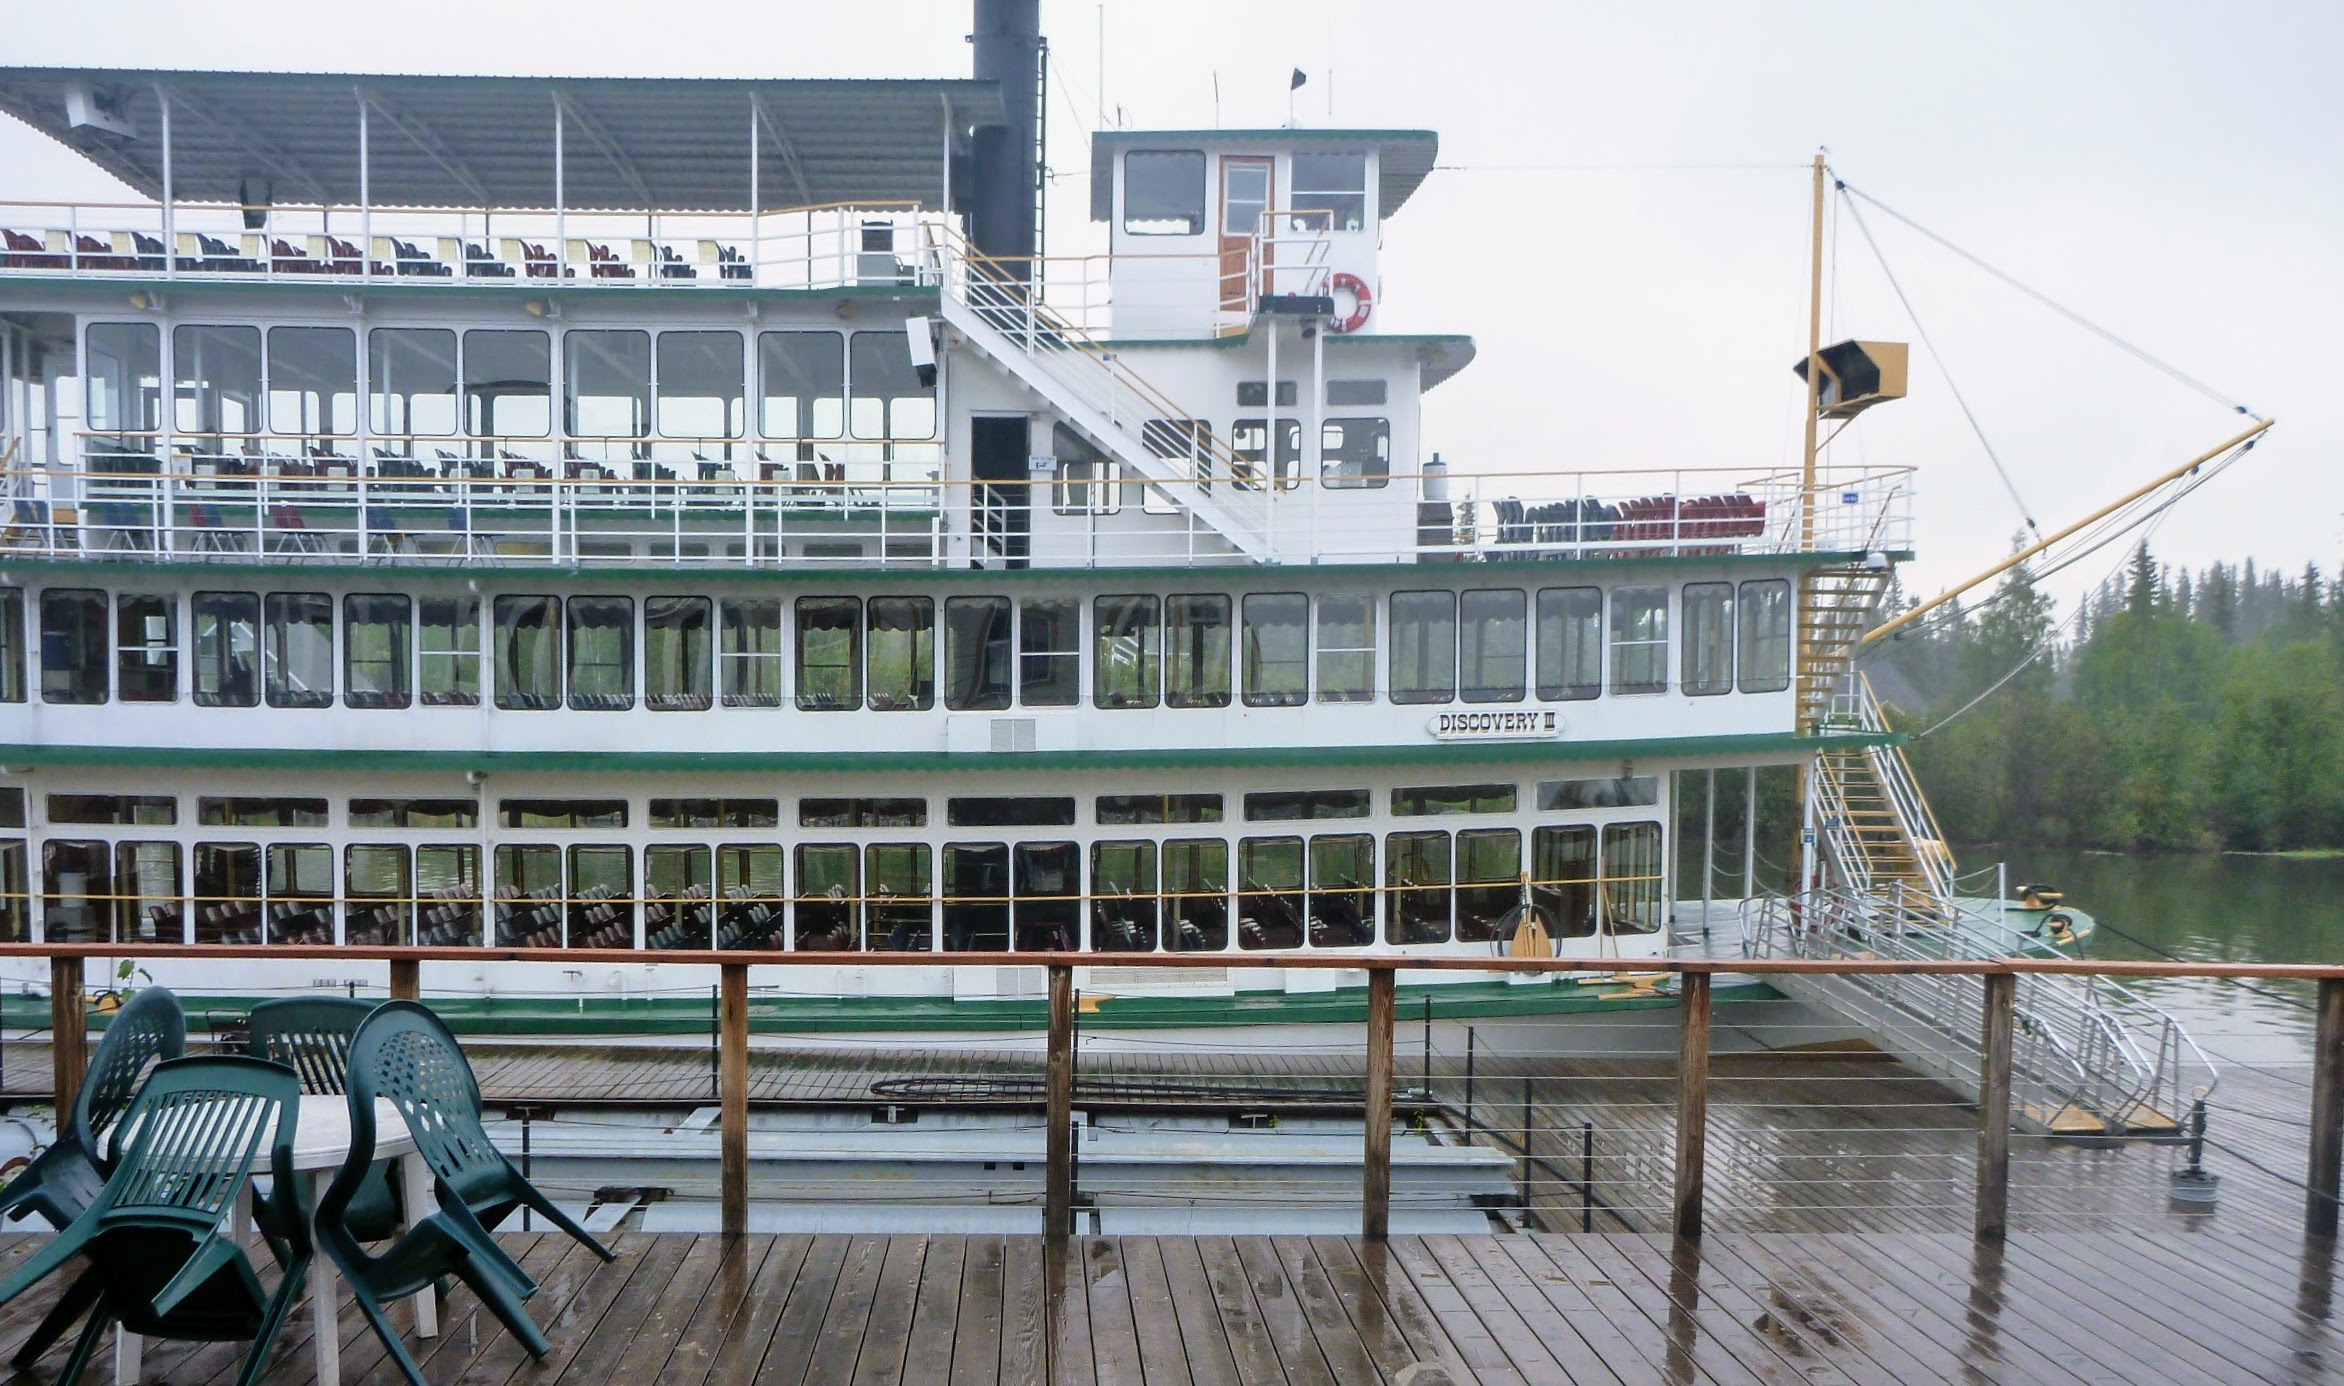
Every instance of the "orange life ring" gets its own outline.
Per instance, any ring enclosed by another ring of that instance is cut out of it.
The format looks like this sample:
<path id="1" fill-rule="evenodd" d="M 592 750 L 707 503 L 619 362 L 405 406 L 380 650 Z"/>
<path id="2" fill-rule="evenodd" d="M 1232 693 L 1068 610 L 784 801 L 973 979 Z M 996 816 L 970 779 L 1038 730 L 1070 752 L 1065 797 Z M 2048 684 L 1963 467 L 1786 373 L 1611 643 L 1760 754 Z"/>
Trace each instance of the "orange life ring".
<path id="1" fill-rule="evenodd" d="M 1373 310 L 1373 292 L 1361 277 L 1349 272 L 1335 272 L 1329 280 L 1330 294 L 1347 291 L 1354 297 L 1354 307 L 1349 316 L 1332 322 L 1329 326 L 1330 331 L 1340 334 L 1355 332 L 1365 325 Z"/>

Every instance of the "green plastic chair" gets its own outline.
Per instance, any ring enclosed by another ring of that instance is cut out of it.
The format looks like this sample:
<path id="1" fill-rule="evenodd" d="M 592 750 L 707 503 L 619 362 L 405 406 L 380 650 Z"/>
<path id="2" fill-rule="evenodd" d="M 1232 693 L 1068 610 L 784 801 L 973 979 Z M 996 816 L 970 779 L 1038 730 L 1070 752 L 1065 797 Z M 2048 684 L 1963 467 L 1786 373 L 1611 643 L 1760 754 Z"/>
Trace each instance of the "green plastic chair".
<path id="1" fill-rule="evenodd" d="M 124 1120 L 130 1144 L 92 1205 L 0 1286 L 0 1304 L 6 1304 L 77 1255 L 86 1257 L 98 1286 L 96 1301 L 58 1381 L 60 1386 L 77 1383 L 106 1328 L 117 1322 L 133 1333 L 165 1339 L 250 1343 L 237 1386 L 257 1380 L 292 1303 L 301 1290 L 312 1251 L 292 1159 L 300 1093 L 298 1079 L 285 1067 L 245 1056 L 174 1059 L 157 1067 Z M 264 1146 L 274 1188 L 260 1207 L 260 1227 L 280 1277 L 275 1291 L 267 1292 L 236 1238 L 236 1211 Z"/>
<path id="2" fill-rule="evenodd" d="M 339 996 L 307 996 L 263 1002 L 250 1010 L 250 1053 L 291 1067 L 299 1077 L 305 1094 L 345 1095 L 350 1042 L 377 1003 Z M 355 1234 L 371 1242 L 392 1236 L 402 1223 L 402 1209 L 389 1160 L 375 1163 L 372 1176 L 354 1195 L 348 1219 Z"/>
<path id="3" fill-rule="evenodd" d="M 538 1286 L 496 1243 L 489 1230 L 516 1208 L 527 1205 L 608 1261 L 613 1254 L 519 1174 L 491 1142 L 480 1121 L 481 1099 L 473 1072 L 452 1035 L 433 1012 L 413 1001 L 391 1001 L 373 1010 L 350 1045 L 348 1075 L 351 1145 L 345 1163 L 319 1201 L 314 1223 L 319 1246 L 341 1271 L 360 1309 L 408 1378 L 419 1386 L 429 1386 L 388 1319 L 386 1304 L 419 1292 L 450 1274 L 465 1282 L 533 1357 L 543 1359 L 550 1346 L 524 1307 Z M 400 1112 L 434 1178 L 438 1209 L 418 1218 L 380 1255 L 368 1252 L 350 1214 L 375 1155 L 377 1098 L 386 1099 Z"/>
<path id="4" fill-rule="evenodd" d="M 58 1135 L 0 1194 L 0 1215 L 13 1220 L 36 1214 L 58 1231 L 68 1227 L 95 1202 L 115 1161 L 100 1140 L 116 1123 L 155 1064 L 182 1056 L 185 1043 L 185 1018 L 177 998 L 161 987 L 142 988 L 111 1018 L 68 1115 L 61 1101 Z M 93 1274 L 78 1276 L 10 1360 L 13 1366 L 24 1370 L 40 1358 L 99 1298 L 100 1284 Z"/>

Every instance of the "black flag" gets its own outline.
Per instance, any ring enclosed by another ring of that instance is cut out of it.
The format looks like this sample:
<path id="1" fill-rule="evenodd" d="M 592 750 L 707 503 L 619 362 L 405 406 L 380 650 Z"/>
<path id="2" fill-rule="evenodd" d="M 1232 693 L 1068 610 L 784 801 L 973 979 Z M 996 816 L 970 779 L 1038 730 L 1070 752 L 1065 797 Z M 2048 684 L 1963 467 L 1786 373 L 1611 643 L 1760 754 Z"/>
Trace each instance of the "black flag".
<path id="1" fill-rule="evenodd" d="M 1301 68 L 1295 68 L 1292 72 L 1290 83 L 1290 91 L 1300 89 L 1307 81 L 1307 75 Z"/>

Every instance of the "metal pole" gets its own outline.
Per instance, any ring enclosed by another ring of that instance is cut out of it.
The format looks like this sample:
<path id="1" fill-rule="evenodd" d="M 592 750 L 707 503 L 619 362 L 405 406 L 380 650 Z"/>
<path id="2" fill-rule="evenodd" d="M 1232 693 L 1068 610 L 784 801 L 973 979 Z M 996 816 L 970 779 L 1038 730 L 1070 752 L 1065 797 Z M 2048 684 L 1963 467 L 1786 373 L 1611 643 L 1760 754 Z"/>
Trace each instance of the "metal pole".
<path id="1" fill-rule="evenodd" d="M 1745 818 L 1743 875 L 1744 879 L 1743 897 L 1745 901 L 1753 899 L 1757 896 L 1756 871 L 1757 862 L 1755 849 L 1758 794 L 1757 789 L 1758 767 L 1752 766 L 1747 769 L 1745 792 L 1744 814 Z"/>
<path id="2" fill-rule="evenodd" d="M 1594 1127 L 1591 1119 L 1583 1122 L 1582 1160 L 1581 1165 L 1582 1207 L 1582 1231 L 1591 1233 L 1593 1229 L 1593 1145 Z"/>
<path id="3" fill-rule="evenodd" d="M 1701 1235 L 1705 1186 L 1706 1106 L 1710 1029 L 1711 976 L 1705 972 L 1688 972 L 1682 976 L 1680 1000 L 1680 1034 L 1674 1203 L 1676 1236 L 1694 1240 Z"/>
<path id="4" fill-rule="evenodd" d="M 359 195 L 361 216 L 360 259 L 361 278 L 370 278 L 373 259 L 371 236 L 370 140 L 368 103 L 362 92 L 358 92 Z M 367 457 L 362 439 L 360 457 Z M 367 411 L 360 411 L 362 418 Z"/>
<path id="5" fill-rule="evenodd" d="M 1423 1081 L 1422 1092 L 1426 1100 L 1430 1100 L 1433 1091 L 1432 1076 L 1433 1042 L 1432 1026 L 1433 1018 L 1432 998 L 1428 995 L 1423 1000 Z"/>
<path id="6" fill-rule="evenodd" d="M 1369 971 L 1363 1165 L 1363 1237 L 1371 1241 L 1383 1241 L 1389 1234 L 1393 1091 L 1393 1033 L 1396 973 L 1389 965 Z"/>
<path id="7" fill-rule="evenodd" d="M 521 1125 L 521 1152 L 522 1178 L 526 1181 L 532 1179 L 532 1124 L 534 1109 L 525 1105 L 518 1109 Z M 531 1209 L 524 1202 L 521 1207 L 521 1230 L 528 1231 L 532 1228 Z"/>
<path id="8" fill-rule="evenodd" d="M 2344 980 L 2331 978 L 2320 981 L 2318 993 L 2306 1206 L 2306 1232 L 2313 1237 L 2333 1238 L 2338 1231 L 2340 1176 L 2344 1176 Z"/>
<path id="9" fill-rule="evenodd" d="M 1982 1238 L 2001 1238 L 2007 1230 L 2011 1107 L 2012 1059 L 2016 974 L 2001 973 L 1984 976 L 1984 1010 L 1981 1035 L 1980 1122 L 1978 1144 L 1976 1234 Z"/>
<path id="10" fill-rule="evenodd" d="M 1704 864 L 1702 934 L 1705 941 L 1709 935 L 1710 915 L 1713 898 L 1717 788 L 1716 770 L 1713 766 L 1707 772 L 1707 789 L 1703 860 Z"/>
<path id="11" fill-rule="evenodd" d="M 168 94 L 159 85 L 155 90 L 158 99 L 161 149 L 161 176 L 164 253 L 164 272 L 167 278 L 175 276 L 178 259 L 175 232 L 175 196 L 171 104 Z"/>
<path id="12" fill-rule="evenodd" d="M 711 1023 L 709 1060 L 710 1096 L 712 1100 L 719 1099 L 721 1092 L 721 1048 L 722 1014 L 719 986 L 711 986 Z"/>
<path id="13" fill-rule="evenodd" d="M 1475 1060 L 1476 1036 L 1475 1027 L 1468 1026 L 1464 1071 L 1464 1124 L 1469 1133 L 1475 1126 L 1474 1103 Z"/>

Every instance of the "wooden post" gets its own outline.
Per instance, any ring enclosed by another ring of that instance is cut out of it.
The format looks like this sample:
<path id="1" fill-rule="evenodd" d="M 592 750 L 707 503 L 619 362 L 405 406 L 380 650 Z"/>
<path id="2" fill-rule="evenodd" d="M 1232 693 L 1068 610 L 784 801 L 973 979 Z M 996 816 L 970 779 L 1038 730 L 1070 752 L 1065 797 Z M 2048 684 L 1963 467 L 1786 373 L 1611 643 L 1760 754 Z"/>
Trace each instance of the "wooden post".
<path id="1" fill-rule="evenodd" d="M 1072 1110 L 1074 1082 L 1073 1059 L 1074 996 L 1071 965 L 1055 964 L 1048 967 L 1049 991 L 1046 1072 L 1046 1150 L 1044 1236 L 1065 1237 L 1072 1234 L 1073 1158 Z"/>
<path id="2" fill-rule="evenodd" d="M 395 1000 L 420 1001 L 420 961 L 412 959 L 395 959 L 390 962 L 390 997 Z"/>
<path id="3" fill-rule="evenodd" d="M 1393 1036 L 1395 1017 L 1396 972 L 1388 966 L 1369 970 L 1364 1121 L 1362 1236 L 1372 1241 L 1388 1238 L 1390 1214 L 1392 1122 L 1394 1071 Z"/>
<path id="4" fill-rule="evenodd" d="M 68 1111 L 76 1100 L 88 1064 L 87 1021 L 84 998 L 83 961 L 80 957 L 60 957 L 51 959 L 53 1097 L 60 1131 L 64 1128 Z"/>
<path id="5" fill-rule="evenodd" d="M 1978 1237 L 1999 1238 L 2007 1231 L 2014 1013 L 2017 978 L 2013 973 L 1985 975 L 1981 1047 L 1976 1227 Z"/>
<path id="6" fill-rule="evenodd" d="M 2313 1237 L 2332 1238 L 2338 1235 L 2340 1176 L 2344 1176 L 2344 980 L 2324 978 L 2319 982 L 2311 1105 L 2311 1124 L 2306 1203 L 2306 1232 Z"/>
<path id="7" fill-rule="evenodd" d="M 747 1144 L 748 1070 L 748 966 L 744 963 L 721 964 L 720 1034 L 721 1231 L 728 1237 L 746 1234 L 748 1221 L 748 1161 Z"/>
<path id="8" fill-rule="evenodd" d="M 1705 972 L 1689 972 L 1681 976 L 1679 1080 L 1677 1109 L 1674 1223 L 1676 1236 L 1689 1239 L 1700 1237 L 1703 1219 L 1706 1106 L 1711 1022 L 1711 976 Z"/>

